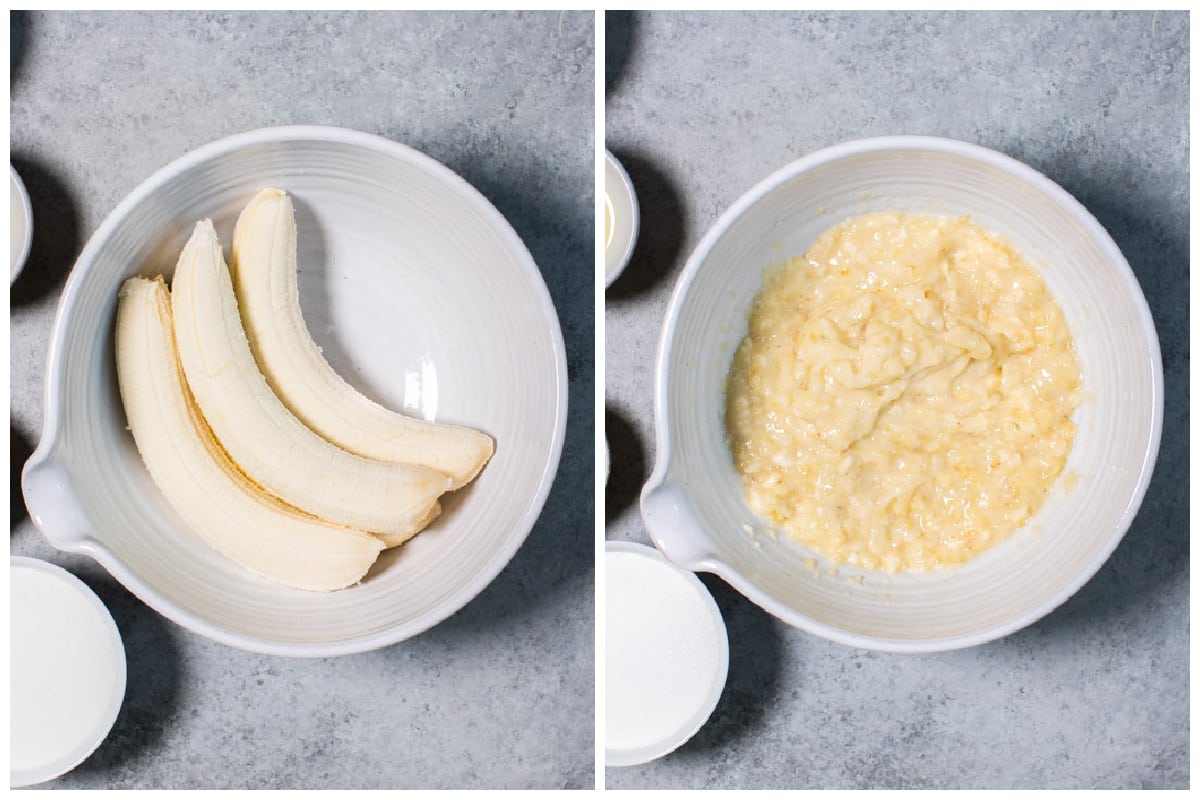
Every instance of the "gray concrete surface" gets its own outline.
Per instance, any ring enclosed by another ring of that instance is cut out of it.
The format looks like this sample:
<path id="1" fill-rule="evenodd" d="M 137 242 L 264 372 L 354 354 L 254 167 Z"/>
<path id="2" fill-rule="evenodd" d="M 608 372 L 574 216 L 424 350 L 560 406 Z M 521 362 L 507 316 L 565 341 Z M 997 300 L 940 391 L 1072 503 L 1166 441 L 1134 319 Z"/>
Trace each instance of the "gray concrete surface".
<path id="1" fill-rule="evenodd" d="M 1075 194 L 1109 230 L 1135 270 L 1151 307 L 1162 345 L 1167 405 L 1161 453 L 1145 503 L 1122 544 L 1094 579 L 1057 611 L 1023 631 L 985 646 L 943 655 L 904 657 L 855 650 L 803 634 L 766 615 L 718 580 L 707 579 L 728 622 L 732 659 L 726 691 L 707 727 L 677 752 L 647 766 L 604 770 L 608 788 L 1185 788 L 1189 785 L 1188 300 L 1189 265 L 1189 19 L 1187 13 L 607 13 L 606 18 L 606 144 L 628 168 L 641 196 L 643 230 L 632 263 L 605 295 L 605 421 L 613 463 L 605 509 L 608 538 L 647 542 L 636 498 L 654 462 L 652 392 L 655 349 L 668 296 L 689 253 L 720 213 L 761 178 L 801 155 L 842 140 L 891 133 L 944 135 L 990 146 L 1031 164 Z"/>
<path id="2" fill-rule="evenodd" d="M 127 697 L 111 735 L 87 762 L 46 788 L 590 788 L 594 785 L 593 522 L 594 295 L 593 291 L 594 13 L 187 13 L 12 13 L 11 157 L 31 191 L 37 223 L 32 259 L 11 291 L 11 552 L 66 565 L 96 590 L 117 620 L 129 655 Z M 44 362 L 56 304 L 73 259 L 104 217 L 124 195 L 153 171 L 201 144 L 255 127 L 292 123 L 333 124 L 380 134 L 417 147 L 465 176 L 505 214 L 532 251 L 555 300 L 568 350 L 571 407 L 562 464 L 544 512 L 523 548 L 495 582 L 455 617 L 409 642 L 359 656 L 309 661 L 260 656 L 213 643 L 170 623 L 139 602 L 95 563 L 52 551 L 27 518 L 20 496 L 18 471 L 41 435 Z"/>

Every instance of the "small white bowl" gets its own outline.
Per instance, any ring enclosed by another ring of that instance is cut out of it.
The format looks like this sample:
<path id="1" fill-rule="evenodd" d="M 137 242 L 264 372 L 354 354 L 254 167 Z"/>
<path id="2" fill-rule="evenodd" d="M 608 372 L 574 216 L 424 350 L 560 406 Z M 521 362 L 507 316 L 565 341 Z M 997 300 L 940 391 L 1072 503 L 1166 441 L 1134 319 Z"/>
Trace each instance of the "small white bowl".
<path id="1" fill-rule="evenodd" d="M 33 520 L 56 548 L 92 556 L 144 602 L 187 628 L 224 643 L 267 653 L 316 657 L 358 652 L 402 641 L 446 619 L 480 592 L 507 564 L 536 522 L 554 479 L 563 443 L 567 398 L 565 350 L 555 308 L 536 264 L 510 225 L 480 193 L 440 163 L 406 146 L 365 133 L 326 127 L 283 127 L 241 134 L 201 147 L 151 176 L 118 204 L 81 253 L 63 293 L 50 346 L 43 436 L 23 472 L 22 489 Z M 494 436 L 496 453 L 475 481 L 443 499 L 443 514 L 414 540 L 383 554 L 361 585 L 330 593 L 301 592 L 261 579 L 207 546 L 179 519 L 146 472 L 127 428 L 114 376 L 113 323 L 118 288 L 127 276 L 171 271 L 196 220 L 211 217 L 227 249 L 234 223 L 243 206 L 266 185 L 291 192 L 297 211 L 301 303 L 308 327 L 335 369 L 377 401 L 420 417 L 472 426 Z"/>
<path id="2" fill-rule="evenodd" d="M 696 575 L 669 562 L 658 550 L 639 543 L 607 541 L 605 556 L 605 640 L 606 644 L 605 689 L 606 767 L 634 766 L 660 758 L 680 747 L 703 727 L 718 703 L 728 677 L 729 647 L 726 627 L 717 603 Z"/>
<path id="3" fill-rule="evenodd" d="M 605 150 L 605 284 L 607 289 L 616 280 L 628 264 L 632 256 L 639 232 L 640 222 L 639 204 L 632 182 L 624 168 L 610 152 Z"/>
<path id="4" fill-rule="evenodd" d="M 10 163 L 10 285 L 21 272 L 31 250 L 33 235 L 33 211 L 31 202 L 25 186 L 15 168 Z"/>
<path id="5" fill-rule="evenodd" d="M 940 138 L 896 136 L 853 141 L 816 152 L 779 170 L 740 198 L 706 234 L 684 268 L 668 306 L 657 357 L 655 399 L 658 461 L 642 495 L 642 513 L 651 537 L 668 558 L 690 570 L 715 572 L 759 605 L 790 624 L 846 645 L 896 652 L 926 652 L 966 647 L 1000 637 L 1034 622 L 1069 598 L 1098 570 L 1124 536 L 1144 496 L 1157 457 L 1163 413 L 1163 379 L 1158 340 L 1146 301 L 1128 264 L 1101 225 L 1067 192 L 1029 167 L 999 153 L 974 145 Z M 746 333 L 748 311 L 767 265 L 804 252 L 820 233 L 854 215 L 887 210 L 915 213 L 965 214 L 1009 240 L 1039 271 L 1064 312 L 1080 361 L 1085 399 L 1075 415 L 1077 436 L 1065 470 L 1075 481 L 1060 481 L 1037 514 L 1010 538 L 958 569 L 932 573 L 888 575 L 845 568 L 832 571 L 820 556 L 792 542 L 748 509 L 725 437 L 723 384 L 732 354 Z"/>
<path id="6" fill-rule="evenodd" d="M 108 735 L 122 705 L 126 686 L 126 657 L 120 634 L 107 608 L 89 587 L 64 568 L 38 559 L 11 557 L 10 562 L 10 631 L 11 705 L 10 786 L 27 787 L 56 778 L 82 763 Z"/>

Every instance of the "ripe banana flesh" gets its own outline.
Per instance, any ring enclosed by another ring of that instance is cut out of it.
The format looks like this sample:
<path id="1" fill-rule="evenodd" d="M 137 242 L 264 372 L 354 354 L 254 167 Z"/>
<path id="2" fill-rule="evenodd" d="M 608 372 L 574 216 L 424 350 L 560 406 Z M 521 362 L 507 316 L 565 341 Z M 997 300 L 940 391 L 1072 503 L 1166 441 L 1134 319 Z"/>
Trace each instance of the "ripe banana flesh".
<path id="1" fill-rule="evenodd" d="M 120 289 L 116 321 L 116 363 L 121 397 L 136 445 L 154 482 L 183 519 L 215 549 L 254 572 L 304 590 L 331 591 L 357 583 L 374 563 L 384 543 L 365 532 L 328 523 L 287 505 L 263 491 L 242 473 L 220 446 L 192 399 L 177 357 L 168 290 L 162 279 L 130 278 Z"/>
<path id="2" fill-rule="evenodd" d="M 366 457 L 392 462 L 422 464 L 452 476 L 454 489 L 472 480 L 491 457 L 495 446 L 491 437 L 474 429 L 413 418 L 385 408 L 361 394 L 333 370 L 313 340 L 301 314 L 297 275 L 297 234 L 291 197 L 277 189 L 264 189 L 244 208 L 234 230 L 230 264 L 242 320 L 254 356 L 268 383 L 289 410 L 314 431 L 344 449 Z"/>
<path id="3" fill-rule="evenodd" d="M 439 513 L 438 497 L 452 486 L 449 477 L 429 467 L 381 462 L 348 452 L 313 432 L 281 403 L 260 371 L 248 346 L 231 280 L 212 221 L 203 220 L 197 226 L 179 258 L 170 292 L 180 361 L 197 406 L 226 452 L 250 479 L 284 501 L 328 521 L 382 535 L 389 546 L 400 543 L 428 524 Z"/>

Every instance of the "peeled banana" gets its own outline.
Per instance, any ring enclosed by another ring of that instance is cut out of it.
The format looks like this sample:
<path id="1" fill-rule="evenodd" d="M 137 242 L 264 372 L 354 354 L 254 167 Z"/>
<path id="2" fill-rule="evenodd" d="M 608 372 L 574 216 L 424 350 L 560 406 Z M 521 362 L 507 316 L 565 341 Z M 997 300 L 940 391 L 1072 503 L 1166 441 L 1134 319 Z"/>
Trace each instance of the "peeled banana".
<path id="1" fill-rule="evenodd" d="M 366 457 L 392 462 L 421 464 L 449 475 L 454 489 L 472 480 L 493 455 L 494 443 L 490 436 L 474 429 L 413 418 L 381 406 L 354 389 L 326 361 L 308 331 L 300 307 L 297 274 L 297 233 L 291 197 L 277 189 L 264 189 L 243 209 L 234 231 L 229 265 L 249 346 L 268 384 L 287 408 L 307 426 L 340 447 Z"/>
<path id="2" fill-rule="evenodd" d="M 120 394 L 136 445 L 154 482 L 185 521 L 214 548 L 254 572 L 304 590 L 330 591 L 358 583 L 374 562 L 384 543 L 365 532 L 329 523 L 293 508 L 262 490 L 232 462 L 194 404 L 178 361 L 168 290 L 162 279 L 130 278 L 120 289 L 116 320 L 116 362 Z"/>
<path id="3" fill-rule="evenodd" d="M 312 431 L 283 405 L 264 378 L 251 352 L 238 309 L 238 304 L 219 240 L 210 220 L 198 222 L 178 261 L 170 292 L 180 361 L 197 406 L 224 449 L 249 479 L 288 503 L 328 521 L 378 534 L 390 546 L 400 543 L 427 525 L 439 512 L 438 498 L 454 484 L 447 475 L 425 466 L 377 461 L 348 452 Z"/>

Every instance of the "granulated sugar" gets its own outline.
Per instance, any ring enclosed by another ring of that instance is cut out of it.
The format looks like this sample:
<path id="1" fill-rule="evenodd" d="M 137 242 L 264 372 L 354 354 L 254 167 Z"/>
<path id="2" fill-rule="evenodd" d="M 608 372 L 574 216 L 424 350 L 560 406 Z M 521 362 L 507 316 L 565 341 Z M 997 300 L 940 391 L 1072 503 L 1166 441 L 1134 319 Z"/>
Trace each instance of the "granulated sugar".
<path id="1" fill-rule="evenodd" d="M 53 778 L 81 763 L 108 733 L 118 713 L 125 690 L 125 657 L 120 635 L 107 610 L 89 588 L 71 574 L 51 563 L 25 558 L 13 558 L 10 570 L 10 653 L 11 709 L 10 785 L 27 786 Z"/>
<path id="2" fill-rule="evenodd" d="M 611 544 L 606 556 L 606 744 L 609 765 L 641 763 L 668 753 L 695 733 L 710 715 L 721 693 L 727 673 L 728 643 L 720 611 L 702 583 L 692 574 L 670 564 L 655 551 L 638 545 L 626 545 L 627 549 L 613 549 Z"/>

